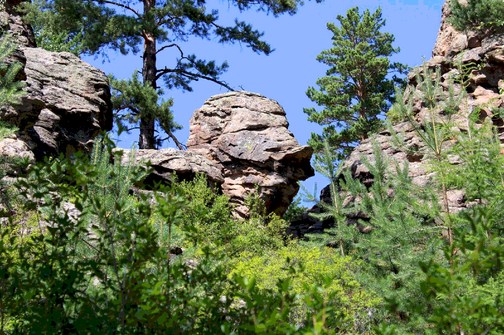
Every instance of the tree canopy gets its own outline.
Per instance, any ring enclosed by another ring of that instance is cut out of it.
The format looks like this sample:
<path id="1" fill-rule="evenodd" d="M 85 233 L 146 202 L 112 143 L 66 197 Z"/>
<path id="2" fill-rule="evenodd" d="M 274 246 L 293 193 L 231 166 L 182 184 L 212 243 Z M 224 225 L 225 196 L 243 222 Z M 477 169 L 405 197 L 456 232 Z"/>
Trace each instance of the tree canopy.
<path id="1" fill-rule="evenodd" d="M 367 9 L 361 14 L 357 6 L 347 11 L 346 16 L 338 15 L 339 27 L 334 23 L 328 23 L 326 28 L 333 33 L 332 41 L 332 48 L 322 51 L 317 57 L 318 61 L 329 66 L 325 76 L 318 79 L 316 83 L 320 88 L 309 87 L 306 93 L 309 98 L 324 108 L 320 111 L 313 108 L 304 108 L 304 112 L 309 115 L 308 120 L 324 126 L 322 135 L 313 133 L 309 143 L 317 152 L 323 148 L 323 142 L 328 141 L 331 147 L 338 152 L 338 159 L 347 156 L 359 142 L 378 129 L 382 124 L 380 117 L 387 111 L 394 96 L 394 85 L 404 82 L 396 76 L 390 77 L 390 73 L 404 74 L 407 69 L 405 65 L 396 62 L 392 63 L 389 57 L 401 50 L 392 46 L 394 35 L 381 31 L 385 24 L 380 7 L 373 14 Z"/>

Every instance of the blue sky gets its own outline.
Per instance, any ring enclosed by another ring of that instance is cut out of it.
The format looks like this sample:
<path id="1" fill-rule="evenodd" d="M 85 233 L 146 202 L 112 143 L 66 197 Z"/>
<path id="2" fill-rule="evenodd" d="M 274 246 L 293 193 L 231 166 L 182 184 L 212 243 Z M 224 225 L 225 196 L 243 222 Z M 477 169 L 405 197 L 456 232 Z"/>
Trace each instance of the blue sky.
<path id="1" fill-rule="evenodd" d="M 236 17 L 252 24 L 254 28 L 265 32 L 263 38 L 276 50 L 268 56 L 256 54 L 244 45 L 223 45 L 213 41 L 205 41 L 193 38 L 181 44 L 185 54 L 195 53 L 198 57 L 208 60 L 215 60 L 219 64 L 226 60 L 231 68 L 220 78 L 236 89 L 242 89 L 261 94 L 280 103 L 285 110 L 290 124 L 289 129 L 301 144 L 305 145 L 312 132 L 320 133 L 322 128 L 318 125 L 307 121 L 307 115 L 303 113 L 303 107 L 317 107 L 305 95 L 308 86 L 314 86 L 317 79 L 325 75 L 326 66 L 317 62 L 316 57 L 322 50 L 330 49 L 332 33 L 326 29 L 326 22 L 336 22 L 336 15 L 344 15 L 349 8 L 357 6 L 362 10 L 368 8 L 373 11 L 380 5 L 387 23 L 382 31 L 392 33 L 396 39 L 394 45 L 402 50 L 391 59 L 412 66 L 421 65 L 423 56 L 427 60 L 431 58 L 431 54 L 440 24 L 441 10 L 444 0 L 356 0 L 350 1 L 328 0 L 320 4 L 308 0 L 294 16 L 287 15 L 276 18 L 261 12 L 252 11 L 240 13 L 225 0 L 219 0 L 215 8 L 219 9 L 221 24 L 231 24 Z M 183 92 L 179 90 L 166 91 L 165 98 L 173 97 L 175 121 L 185 128 L 174 133 L 180 141 L 185 143 L 189 135 L 189 120 L 195 110 L 202 106 L 205 100 L 214 95 L 228 91 L 214 83 L 200 81 L 193 84 L 194 92 Z M 118 78 L 129 78 L 134 70 L 140 70 L 142 63 L 140 54 L 127 56 L 110 54 L 110 63 L 91 57 L 84 57 L 85 61 Z M 174 51 L 168 51 L 158 54 L 158 68 L 172 65 L 177 55 Z M 138 140 L 138 134 L 132 131 L 131 135 L 124 134 L 119 138 L 118 147 L 129 148 Z M 328 183 L 323 176 L 315 176 L 302 183 L 311 191 L 316 183 L 321 190 Z M 176 147 L 170 141 L 163 147 Z"/>

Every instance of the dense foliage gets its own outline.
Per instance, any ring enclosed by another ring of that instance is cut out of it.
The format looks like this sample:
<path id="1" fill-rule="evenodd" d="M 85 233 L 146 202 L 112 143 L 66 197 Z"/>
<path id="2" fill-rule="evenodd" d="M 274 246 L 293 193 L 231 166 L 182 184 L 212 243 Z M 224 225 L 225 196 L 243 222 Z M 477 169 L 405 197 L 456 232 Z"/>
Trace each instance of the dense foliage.
<path id="1" fill-rule="evenodd" d="M 317 79 L 318 90 L 313 87 L 308 87 L 307 96 L 318 105 L 324 107 L 321 111 L 311 108 L 305 108 L 304 112 L 309 115 L 308 120 L 324 126 L 323 134 L 312 133 L 309 143 L 316 151 L 321 151 L 325 140 L 338 153 L 337 158 L 341 159 L 349 154 L 357 144 L 381 127 L 384 114 L 389 108 L 394 95 L 394 85 L 402 83 L 401 79 L 395 76 L 390 77 L 390 73 L 404 74 L 408 67 L 399 63 L 391 63 L 389 57 L 401 50 L 391 46 L 394 41 L 393 35 L 381 31 L 386 22 L 379 7 L 373 14 L 368 9 L 360 14 L 358 6 L 347 10 L 346 16 L 338 15 L 339 27 L 334 23 L 328 23 L 327 28 L 333 33 L 332 42 L 333 47 L 320 53 L 317 57 L 318 61 L 329 66 L 325 77 Z"/>
<path id="2" fill-rule="evenodd" d="M 389 310 L 377 309 L 375 314 L 376 332 L 380 334 L 405 333 L 421 334 L 455 333 L 478 334 L 501 334 L 504 324 L 501 305 L 503 297 L 501 284 L 503 272 L 502 212 L 503 208 L 502 193 L 504 185 L 501 171 L 504 164 L 500 143 L 490 119 L 483 123 L 479 118 L 481 109 L 489 106 L 477 106 L 470 114 L 467 95 L 464 89 L 468 74 L 461 68 L 449 81 L 445 91 L 440 88 L 439 73 L 430 71 L 425 66 L 417 74 L 417 86 L 408 88 L 405 93 L 397 91 L 398 99 L 389 114 L 397 120 L 406 120 L 421 142 L 420 146 L 406 146 L 402 136 L 389 127 L 394 141 L 390 144 L 410 155 L 421 156 L 435 176 L 430 182 L 420 187 L 412 183 L 408 171 L 408 162 L 395 162 L 385 158 L 376 142 L 372 159 L 361 157 L 363 163 L 373 176 L 374 182 L 366 186 L 351 177 L 349 171 L 337 171 L 323 162 L 315 166 L 331 180 L 332 203 L 323 205 L 327 210 L 320 218 L 333 217 L 334 225 L 325 236 L 310 236 L 310 245 L 330 245 L 363 261 L 361 270 L 355 272 L 356 278 L 368 292 L 375 292 Z M 465 189 L 469 209 L 454 214 L 449 205 L 448 192 L 459 189 Z M 352 234 L 343 224 L 347 212 L 359 213 L 368 220 L 360 220 L 360 225 L 367 228 L 368 234 Z M 456 113 L 468 113 L 467 132 L 461 132 L 454 126 L 453 117 Z M 422 121 L 418 120 L 413 111 L 413 98 L 421 100 L 426 108 Z M 454 165 L 450 163 L 450 157 L 459 157 L 462 162 Z M 494 108 L 495 118 L 500 117 L 499 110 Z M 354 200 L 343 206 L 344 198 Z M 323 157 L 331 154 L 327 147 Z"/>
<path id="3" fill-rule="evenodd" d="M 0 228 L 0 330 L 5 334 L 25 333 L 33 329 L 53 333 L 185 333 L 196 334 L 219 333 L 252 333 L 303 334 L 321 333 L 388 334 L 456 332 L 499 334 L 504 328 L 504 319 L 501 311 L 504 251 L 502 238 L 504 191 L 501 168 L 504 163 L 497 138 L 493 137 L 491 125 L 471 123 L 471 133 L 460 135 L 459 144 L 446 150 L 463 155 L 466 164 L 457 165 L 436 184 L 420 188 L 410 182 L 407 165 L 388 161 L 375 146 L 373 159 L 363 161 L 376 178 L 370 189 L 350 178 L 347 172 L 333 171 L 332 192 L 339 194 L 332 201 L 349 196 L 361 199 L 350 207 L 330 203 L 327 208 L 336 219 L 346 211 L 359 211 L 370 218 L 361 224 L 372 228 L 368 234 L 360 234 L 351 226 L 339 224 L 324 238 L 311 238 L 310 244 L 286 240 L 281 233 L 283 222 L 277 217 L 263 218 L 260 210 L 245 222 L 234 219 L 227 198 L 214 192 L 204 177 L 148 192 L 130 192 L 139 188 L 148 168 L 119 164 L 121 151 L 112 151 L 113 145 L 107 138 L 97 141 L 91 157 L 60 158 L 37 165 L 13 186 L 12 211 L 5 212 Z M 442 193 L 442 183 L 456 188 L 463 180 L 468 188 L 468 200 L 477 201 L 472 208 L 460 214 L 451 214 L 451 225 L 447 226 L 438 195 Z M 319 169 L 327 169 L 326 164 L 318 164 Z"/>
<path id="4" fill-rule="evenodd" d="M 265 332 L 309 334 L 327 329 L 328 321 L 337 326 L 341 317 L 327 306 L 327 300 L 346 293 L 316 287 L 294 295 L 290 278 L 279 279 L 277 288 L 261 289 L 254 282 L 238 273 L 230 279 L 225 251 L 219 255 L 220 240 L 230 241 L 224 230 L 215 232 L 213 241 L 206 240 L 204 229 L 217 229 L 223 223 L 209 219 L 228 205 L 220 196 L 209 207 L 203 206 L 210 192 L 188 199 L 185 187 L 162 188 L 149 195 L 127 195 L 132 185 L 139 185 L 146 170 L 131 166 L 119 166 L 121 152 L 112 152 L 110 142 L 106 141 L 104 146 L 98 142 L 91 159 L 77 155 L 71 159 L 58 159 L 35 166 L 30 174 L 17 183 L 17 213 L 31 213 L 26 219 L 11 215 L 1 224 L 0 257 L 0 328 L 1 333 L 26 333 L 36 329 L 38 333 L 177 333 L 198 334 L 261 333 Z M 246 235 L 235 242 L 243 252 L 253 252 L 262 246 L 242 243 L 256 236 Z M 300 299 L 306 303 L 306 313 L 293 319 L 292 314 Z M 201 178 L 187 188 L 203 187 Z M 109 163 L 110 156 L 116 156 L 115 163 Z"/>

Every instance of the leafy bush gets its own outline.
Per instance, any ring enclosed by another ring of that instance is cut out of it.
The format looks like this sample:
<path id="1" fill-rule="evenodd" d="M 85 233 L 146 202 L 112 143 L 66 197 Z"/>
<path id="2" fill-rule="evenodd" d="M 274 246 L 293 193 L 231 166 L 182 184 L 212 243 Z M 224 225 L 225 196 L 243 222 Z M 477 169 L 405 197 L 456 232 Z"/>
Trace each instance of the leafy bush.
<path id="1" fill-rule="evenodd" d="M 214 187 L 209 185 L 208 179 L 204 175 L 200 175 L 191 181 L 183 181 L 171 190 L 187 200 L 181 207 L 181 226 L 185 232 L 189 234 L 191 243 L 203 246 L 207 245 L 221 251 L 226 255 L 230 257 L 243 251 L 258 252 L 283 247 L 286 242 L 283 237 L 283 229 L 286 225 L 285 221 L 272 214 L 264 215 L 264 206 L 262 200 L 254 194 L 250 196 L 247 204 L 252 208 L 250 218 L 246 219 L 239 219 L 233 216 L 232 207 L 226 195 L 217 193 Z"/>
<path id="2" fill-rule="evenodd" d="M 296 221 L 297 220 L 301 219 L 304 213 L 306 213 L 306 212 L 308 208 L 304 206 L 300 205 L 302 199 L 303 198 L 299 197 L 295 199 L 294 200 L 288 208 L 286 212 L 283 217 L 283 218 L 287 223 Z"/>
<path id="3" fill-rule="evenodd" d="M 239 258 L 233 262 L 233 269 L 229 275 L 231 277 L 236 274 L 250 278 L 254 277 L 257 282 L 257 288 L 265 290 L 274 288 L 278 280 L 291 279 L 291 292 L 299 297 L 290 317 L 295 323 L 300 324 L 305 318 L 308 308 L 305 302 L 301 298 L 308 288 L 314 285 L 323 286 L 324 280 L 329 280 L 324 297 L 325 303 L 339 312 L 328 316 L 328 324 L 334 321 L 335 330 L 340 332 L 363 333 L 370 329 L 373 320 L 370 316 L 373 309 L 380 301 L 374 294 L 364 291 L 352 274 L 360 265 L 349 257 L 343 257 L 337 254 L 334 249 L 324 248 L 303 247 L 297 244 L 293 244 L 288 247 L 258 255 L 253 253 L 247 252 L 240 254 Z"/>

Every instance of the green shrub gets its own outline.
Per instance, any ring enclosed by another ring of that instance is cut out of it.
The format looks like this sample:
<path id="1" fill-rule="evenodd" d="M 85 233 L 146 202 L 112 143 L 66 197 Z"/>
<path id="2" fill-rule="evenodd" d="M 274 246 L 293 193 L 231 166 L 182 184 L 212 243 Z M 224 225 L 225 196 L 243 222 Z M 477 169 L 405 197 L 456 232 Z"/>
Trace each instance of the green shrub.
<path id="1" fill-rule="evenodd" d="M 450 7 L 452 14 L 448 21 L 458 30 L 462 31 L 482 29 L 502 27 L 504 23 L 502 19 L 502 14 L 504 10 L 504 4 L 498 0 L 470 0 L 466 1 L 456 0 L 450 1 Z"/>
<path id="2" fill-rule="evenodd" d="M 238 274 L 249 278 L 254 277 L 257 282 L 257 287 L 264 290 L 269 289 L 274 289 L 278 280 L 291 279 L 291 292 L 300 297 L 296 302 L 296 307 L 290 316 L 294 323 L 302 323 L 308 308 L 301 297 L 312 285 L 323 286 L 324 279 L 329 279 L 329 283 L 326 287 L 324 299 L 326 303 L 339 312 L 334 315 L 338 325 L 335 330 L 346 333 L 364 333 L 369 330 L 373 320 L 370 316 L 372 310 L 379 304 L 380 300 L 373 294 L 363 290 L 352 274 L 359 266 L 351 257 L 341 257 L 334 249 L 326 248 L 303 247 L 297 244 L 293 244 L 288 247 L 258 255 L 250 252 L 245 252 L 234 262 L 229 277 Z M 327 324 L 332 324 L 329 318 Z M 299 271 L 292 271 L 293 267 Z"/>
<path id="3" fill-rule="evenodd" d="M 273 214 L 265 215 L 264 206 L 261 199 L 253 195 L 247 200 L 248 207 L 252 208 L 250 218 L 246 219 L 240 219 L 233 216 L 232 205 L 226 195 L 217 193 L 214 186 L 209 186 L 207 178 L 203 175 L 198 175 L 194 180 L 181 182 L 170 191 L 183 197 L 187 201 L 181 205 L 180 226 L 188 234 L 185 246 L 190 247 L 197 243 L 201 247 L 208 245 L 230 257 L 243 251 L 260 252 L 283 247 L 286 242 L 283 236 L 283 229 L 286 225 L 285 221 Z"/>
<path id="4" fill-rule="evenodd" d="M 15 62 L 9 65 L 6 64 L 6 60 L 12 55 L 18 46 L 17 46 L 11 33 L 6 33 L 0 28 L 0 107 L 10 105 L 19 104 L 19 100 L 27 93 L 22 89 L 27 85 L 23 82 L 16 80 L 17 75 L 22 68 L 22 66 L 19 62 Z"/>
<path id="5" fill-rule="evenodd" d="M 306 213 L 306 212 L 308 208 L 300 204 L 302 199 L 298 197 L 291 203 L 283 217 L 283 218 L 287 223 L 296 221 L 297 220 L 301 219 L 304 213 Z"/>

